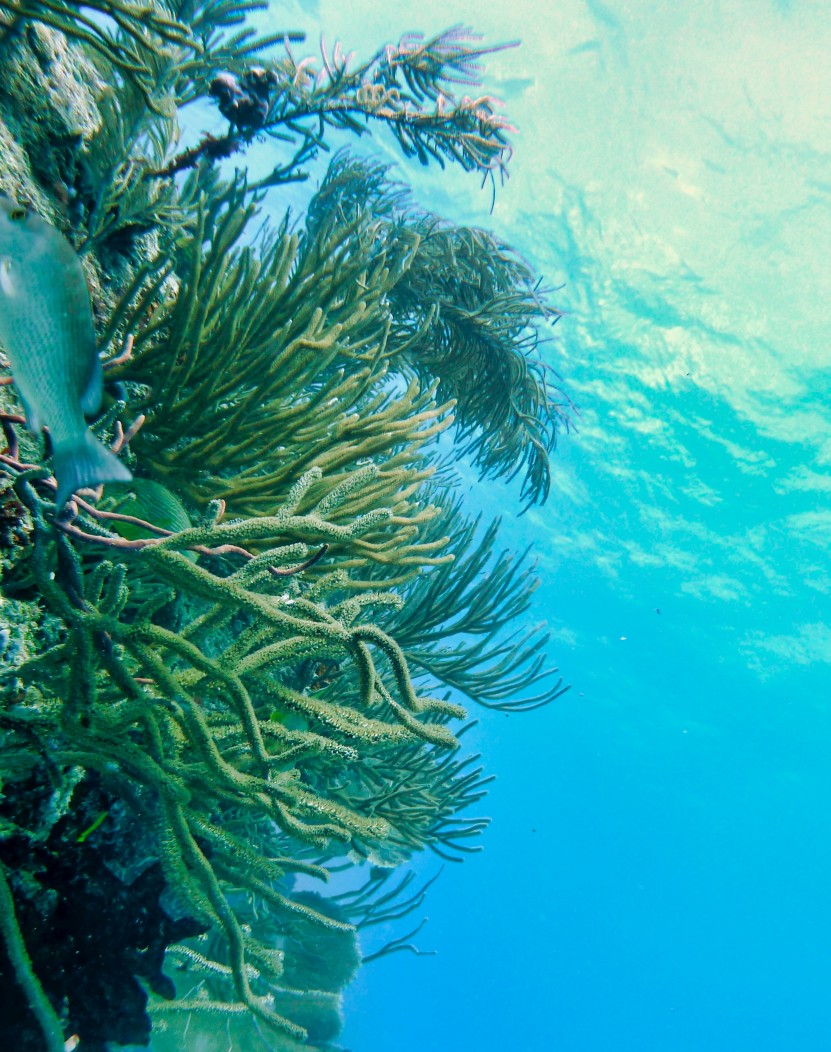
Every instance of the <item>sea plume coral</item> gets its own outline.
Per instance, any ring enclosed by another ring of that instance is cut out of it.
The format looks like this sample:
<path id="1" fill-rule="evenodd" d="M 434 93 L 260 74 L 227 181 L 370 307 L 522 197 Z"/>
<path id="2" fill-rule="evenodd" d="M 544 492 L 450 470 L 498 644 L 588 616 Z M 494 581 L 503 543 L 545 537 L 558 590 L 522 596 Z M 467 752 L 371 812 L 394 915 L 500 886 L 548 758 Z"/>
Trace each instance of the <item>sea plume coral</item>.
<path id="1" fill-rule="evenodd" d="M 397 899 L 381 878 L 425 848 L 454 861 L 471 851 L 487 820 L 464 811 L 484 796 L 488 775 L 460 746 L 468 703 L 528 709 L 557 697 L 541 629 L 509 641 L 505 627 L 528 610 L 534 575 L 496 550 L 496 527 L 482 529 L 451 496 L 454 469 L 440 458 L 437 438 L 452 439 L 485 477 L 522 474 L 526 503 L 546 498 L 550 450 L 565 416 L 537 353 L 544 326 L 556 316 L 523 261 L 484 231 L 458 228 L 420 211 L 383 168 L 337 154 L 300 230 L 286 222 L 253 235 L 265 189 L 301 173 L 327 129 L 389 125 L 406 152 L 498 175 L 508 158 L 508 127 L 489 97 L 453 99 L 452 84 L 471 84 L 484 49 L 459 29 L 425 42 L 410 36 L 353 71 L 341 50 L 323 51 L 317 73 L 289 50 L 264 62 L 269 110 L 257 130 L 288 135 L 296 151 L 256 187 L 241 172 L 226 178 L 203 149 L 176 167 L 177 110 L 208 91 L 219 67 L 251 89 L 252 56 L 274 41 L 252 35 L 240 20 L 253 5 L 214 0 L 141 5 L 124 0 L 86 5 L 105 18 L 93 26 L 74 4 L 0 1 L 4 32 L 0 53 L 43 75 L 29 36 L 65 31 L 72 49 L 111 75 L 54 193 L 46 194 L 24 160 L 49 149 L 31 141 L 0 159 L 0 182 L 26 193 L 81 250 L 92 294 L 108 395 L 93 432 L 130 463 L 134 488 L 82 491 L 59 516 L 51 450 L 26 435 L 11 386 L 0 385 L 6 446 L 0 457 L 4 517 L 0 755 L 0 923 L 4 990 L 26 993 L 20 1029 L 54 1049 L 75 1032 L 83 1044 L 130 1038 L 200 1013 L 266 1029 L 278 1047 L 329 1046 L 340 1025 L 340 990 L 361 963 L 360 932 L 375 917 L 404 917 L 421 897 Z M 109 991 L 92 956 L 50 974 L 35 918 L 70 909 L 89 936 L 87 900 L 105 889 L 114 909 L 107 937 L 106 972 L 131 998 L 125 1029 L 102 1009 L 94 1022 L 79 1000 L 105 1001 Z M 333 868 L 369 862 L 366 891 L 324 893 Z M 231 133 L 253 147 L 238 121 Z"/>

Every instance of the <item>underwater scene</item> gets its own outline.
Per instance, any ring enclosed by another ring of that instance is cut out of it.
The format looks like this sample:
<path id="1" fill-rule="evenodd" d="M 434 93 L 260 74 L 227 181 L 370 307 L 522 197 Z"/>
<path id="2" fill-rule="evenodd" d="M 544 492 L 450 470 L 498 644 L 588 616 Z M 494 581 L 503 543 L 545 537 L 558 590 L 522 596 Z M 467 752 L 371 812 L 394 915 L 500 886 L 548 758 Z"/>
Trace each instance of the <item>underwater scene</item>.
<path id="1" fill-rule="evenodd" d="M 798 0 L 673 5 L 646 0 L 376 1 L 365 0 L 0 0 L 0 1016 L 3 1046 L 19 1052 L 828 1052 L 831 1048 L 831 336 L 831 8 Z"/>

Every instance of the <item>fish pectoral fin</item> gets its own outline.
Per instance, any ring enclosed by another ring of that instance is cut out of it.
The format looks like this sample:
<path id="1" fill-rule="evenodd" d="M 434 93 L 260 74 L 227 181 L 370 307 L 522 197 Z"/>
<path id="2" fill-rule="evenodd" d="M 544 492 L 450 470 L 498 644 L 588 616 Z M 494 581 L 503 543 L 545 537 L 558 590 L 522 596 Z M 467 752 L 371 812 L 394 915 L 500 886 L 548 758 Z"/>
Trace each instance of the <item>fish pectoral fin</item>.
<path id="1" fill-rule="evenodd" d="M 96 351 L 94 358 L 90 377 L 81 397 L 81 406 L 84 413 L 88 416 L 96 414 L 100 408 L 102 399 L 103 373 L 101 361 Z"/>

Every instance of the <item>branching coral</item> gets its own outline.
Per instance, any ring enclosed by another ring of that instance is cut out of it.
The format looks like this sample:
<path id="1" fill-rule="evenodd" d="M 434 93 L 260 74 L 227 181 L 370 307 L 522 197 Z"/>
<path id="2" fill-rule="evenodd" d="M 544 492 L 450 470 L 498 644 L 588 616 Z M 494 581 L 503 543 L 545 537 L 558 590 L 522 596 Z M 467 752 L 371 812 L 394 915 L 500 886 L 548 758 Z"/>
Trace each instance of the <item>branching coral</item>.
<path id="1" fill-rule="evenodd" d="M 566 690 L 561 679 L 549 684 L 556 671 L 547 660 L 549 636 L 543 624 L 510 631 L 527 613 L 539 581 L 532 567 L 525 565 L 529 551 L 516 556 L 508 550 L 495 555 L 500 519 L 495 520 L 480 534 L 480 517 L 472 520 L 463 516 L 461 500 L 456 498 L 425 534 L 448 521 L 455 527 L 447 546 L 453 551 L 454 560 L 431 569 L 408 583 L 401 608 L 382 612 L 379 621 L 396 636 L 413 674 L 452 688 L 480 705 L 505 711 L 526 711 L 552 702 Z M 433 499 L 440 508 L 447 501 L 438 493 Z"/>
<path id="2" fill-rule="evenodd" d="M 379 260 L 370 269 L 347 246 L 356 230 L 339 230 L 298 259 L 297 238 L 287 233 L 268 240 L 261 249 L 237 246 L 256 207 L 243 202 L 244 189 L 233 184 L 199 207 L 196 231 L 182 243 L 172 262 L 179 285 L 159 306 L 155 298 L 170 265 L 157 259 L 145 266 L 122 301 L 122 312 L 111 321 L 109 334 L 119 325 L 136 328 L 134 355 L 111 375 L 146 385 L 148 419 L 134 447 L 161 478 L 172 479 L 193 499 L 223 497 L 233 513 L 263 513 L 274 507 L 274 495 L 291 486 L 311 463 L 321 467 L 328 480 L 314 483 L 312 500 L 345 482 L 344 468 L 370 457 L 384 465 L 376 475 L 340 493 L 341 518 L 360 510 L 392 504 L 403 527 L 413 518 L 401 504 L 426 472 L 417 463 L 420 447 L 443 426 L 449 407 L 436 405 L 432 390 L 414 382 L 398 399 L 384 384 L 387 321 L 381 303 L 393 277 Z"/>
<path id="3" fill-rule="evenodd" d="M 268 131 L 278 129 L 307 142 L 319 138 L 326 124 L 361 133 L 369 120 L 383 121 L 391 128 L 406 155 L 417 157 L 421 162 L 455 160 L 467 170 L 503 173 L 510 154 L 507 136 L 514 129 L 495 112 L 499 102 L 490 96 L 454 98 L 453 85 L 477 86 L 481 68 L 477 59 L 511 45 L 480 47 L 477 38 L 467 27 L 457 26 L 426 41 L 419 34 L 408 34 L 395 45 L 379 50 L 370 61 L 350 71 L 350 58 L 337 43 L 330 57 L 324 43 L 321 48 L 322 67 L 318 73 L 311 58 L 297 62 L 289 50 L 285 61 L 276 67 L 279 88 L 262 127 Z M 317 137 L 313 137 L 305 120 L 312 115 L 320 122 Z"/>
<path id="4" fill-rule="evenodd" d="M 322 40 L 320 61 L 308 56 L 298 62 L 285 39 L 285 57 L 254 68 L 244 61 L 251 49 L 241 49 L 226 55 L 225 70 L 211 81 L 210 92 L 231 124 L 228 134 L 221 140 L 208 134 L 198 145 L 147 171 L 150 177 L 165 178 L 194 165 L 201 157 L 227 156 L 263 135 L 290 145 L 294 153 L 257 184 L 258 189 L 307 178 L 303 167 L 327 146 L 324 135 L 329 127 L 362 135 L 372 123 L 383 124 L 391 130 L 406 156 L 415 156 L 424 164 L 453 162 L 491 178 L 504 177 L 511 150 L 507 136 L 515 129 L 496 112 L 500 101 L 489 95 L 455 97 L 454 85 L 479 86 L 480 57 L 513 45 L 479 46 L 479 38 L 464 26 L 456 26 L 425 42 L 420 34 L 406 34 L 397 45 L 381 49 L 368 61 L 350 70 L 353 58 L 336 42 L 331 55 Z"/>
<path id="5" fill-rule="evenodd" d="M 263 38 L 249 27 L 227 34 L 253 11 L 267 9 L 268 3 L 255 0 L 143 0 L 89 0 L 82 5 L 66 0 L 0 0 L 0 12 L 3 16 L 4 40 L 12 37 L 31 23 L 43 23 L 81 44 L 106 65 L 107 71 L 116 74 L 137 89 L 151 112 L 171 114 L 204 91 L 205 82 L 215 64 L 240 62 L 278 42 L 303 40 L 303 34 L 278 32 Z"/>
<path id="6" fill-rule="evenodd" d="M 14 482 L 34 521 L 31 563 L 43 602 L 65 627 L 63 641 L 5 674 L 24 693 L 21 704 L 3 713 L 1 724 L 11 733 L 49 734 L 51 762 L 57 768 L 73 766 L 126 779 L 154 799 L 157 845 L 167 877 L 205 921 L 222 929 L 237 1000 L 265 1021 L 298 1033 L 268 1006 L 267 992 L 255 993 L 248 978 L 248 955 L 261 965 L 268 951 L 242 930 L 219 880 L 230 881 L 284 910 L 302 909 L 272 886 L 296 865 L 289 859 L 274 861 L 258 855 L 222 829 L 212 816 L 229 807 L 271 820 L 283 832 L 328 852 L 334 842 L 368 851 L 388 838 L 390 823 L 354 795 L 325 789 L 331 764 L 344 771 L 384 743 L 424 743 L 453 748 L 455 739 L 441 720 L 462 715 L 457 705 L 415 695 L 401 650 L 385 632 L 297 595 L 275 594 L 282 585 L 267 569 L 297 555 L 298 544 L 272 549 L 233 572 L 218 573 L 190 562 L 176 548 L 272 541 L 287 534 L 318 541 L 344 534 L 359 536 L 376 516 L 359 517 L 348 527 L 336 526 L 319 515 L 293 515 L 310 479 L 305 478 L 280 516 L 198 527 L 134 550 L 123 562 L 98 561 L 89 573 L 78 547 L 48 525 L 46 506 L 23 471 Z M 305 694 L 285 682 L 296 663 L 325 653 L 353 666 L 352 686 L 337 702 Z M 186 627 L 175 631 L 163 624 L 173 595 L 189 595 L 201 611 Z M 138 602 L 131 587 L 134 565 L 151 567 L 160 590 Z M 50 720 L 38 729 L 43 696 L 63 697 L 57 728 Z M 221 629 L 233 619 L 238 627 L 233 642 L 220 646 Z M 304 728 L 288 729 L 281 718 L 292 713 L 299 716 Z M 95 519 L 86 524 L 105 543 L 109 539 Z"/>
<path id="7" fill-rule="evenodd" d="M 0 966 L 25 993 L 31 1031 L 50 1048 L 75 1031 L 84 1044 L 147 1032 L 145 1001 L 155 1023 L 201 1012 L 263 1024 L 280 1048 L 330 1047 L 340 1025 L 339 994 L 361 962 L 360 927 L 405 915 L 422 900 L 381 878 L 425 848 L 453 861 L 471 852 L 488 820 L 465 812 L 483 798 L 489 775 L 459 747 L 460 698 L 503 709 L 532 708 L 555 698 L 543 629 L 508 631 L 528 610 L 534 573 L 496 548 L 496 525 L 482 530 L 444 490 L 452 470 L 436 475 L 438 435 L 445 433 L 485 476 L 522 474 L 526 502 L 546 498 L 550 452 L 563 417 L 537 353 L 544 325 L 556 316 L 527 266 L 495 238 L 422 214 L 381 167 L 337 156 L 298 233 L 288 223 L 251 235 L 264 188 L 298 176 L 330 127 L 360 132 L 375 121 L 389 125 L 406 153 L 494 175 L 508 162 L 508 127 L 490 97 L 456 99 L 450 88 L 475 83 L 484 48 L 458 27 L 427 42 L 410 35 L 354 70 L 338 47 L 315 64 L 285 52 L 253 68 L 250 57 L 275 41 L 252 34 L 243 19 L 257 4 L 202 0 L 150 3 L 104 0 L 79 7 L 59 0 L 0 0 L 4 47 L 28 55 L 30 26 L 63 33 L 107 74 L 73 163 L 64 167 L 62 216 L 95 277 L 98 330 L 110 400 L 93 429 L 131 462 L 135 491 L 82 492 L 57 519 L 49 449 L 26 438 L 10 385 L 0 385 L 5 449 L 0 455 L 3 579 L 0 733 Z M 104 1012 L 94 1029 L 76 991 L 103 990 L 101 976 L 49 975 L 29 920 L 82 902 L 54 886 L 71 862 L 94 887 L 111 871 L 120 912 L 108 931 L 110 960 L 132 1006 L 123 1030 Z M 217 70 L 263 96 L 256 128 L 230 98 L 231 132 L 213 154 L 201 143 L 179 164 L 177 109 L 211 92 Z M 255 131 L 296 150 L 261 186 L 222 177 L 207 162 L 252 141 Z M 370 862 L 365 890 L 326 897 L 296 883 L 327 880 L 332 867 Z M 133 895 L 154 931 L 125 931 Z M 372 957 L 410 947 L 411 931 Z"/>
<path id="8" fill-rule="evenodd" d="M 309 209 L 309 236 L 313 239 L 362 215 L 373 217 L 373 238 L 359 247 L 363 259 L 379 257 L 399 275 L 387 294 L 390 325 L 388 352 L 404 375 L 439 382 L 438 398 L 454 400 L 460 448 L 487 477 L 524 475 L 522 496 L 529 504 L 546 500 L 550 485 L 549 457 L 561 428 L 568 425 L 568 401 L 538 353 L 547 326 L 559 317 L 530 267 L 512 249 L 484 230 L 458 227 L 414 207 L 407 193 L 387 176 L 387 167 L 339 154 Z"/>

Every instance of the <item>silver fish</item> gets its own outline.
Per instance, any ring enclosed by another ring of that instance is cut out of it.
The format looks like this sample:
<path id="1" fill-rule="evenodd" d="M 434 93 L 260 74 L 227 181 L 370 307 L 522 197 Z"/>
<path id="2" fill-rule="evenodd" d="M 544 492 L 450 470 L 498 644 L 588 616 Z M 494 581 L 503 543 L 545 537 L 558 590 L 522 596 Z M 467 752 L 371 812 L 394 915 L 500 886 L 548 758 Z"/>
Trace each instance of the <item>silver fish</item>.
<path id="1" fill-rule="evenodd" d="M 96 346 L 89 292 L 81 264 L 72 246 L 53 226 L 8 198 L 0 197 L 0 343 L 10 362 L 13 379 L 24 406 L 29 427 L 36 433 L 48 426 L 53 447 L 55 476 L 58 480 L 57 503 L 58 511 L 78 488 L 108 481 L 129 481 L 132 473 L 87 429 L 83 414 L 94 414 L 100 408 L 102 395 L 102 369 Z"/>

